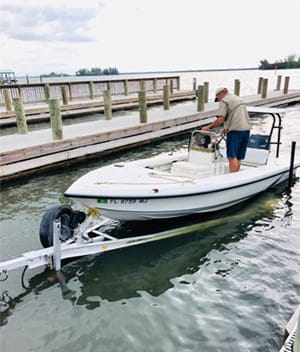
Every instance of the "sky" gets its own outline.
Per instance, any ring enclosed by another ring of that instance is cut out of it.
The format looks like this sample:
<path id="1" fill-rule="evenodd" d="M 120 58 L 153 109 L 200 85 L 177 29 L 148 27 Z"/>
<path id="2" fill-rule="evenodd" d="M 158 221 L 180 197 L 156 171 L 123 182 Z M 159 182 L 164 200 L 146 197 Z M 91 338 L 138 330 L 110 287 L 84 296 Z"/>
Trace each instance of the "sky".
<path id="1" fill-rule="evenodd" d="M 63 0 L 0 0 L 0 69 L 13 69 L 19 77 L 26 74 L 35 75 L 52 72 L 73 74 L 80 69 L 97 67 L 101 68 L 116 67 L 120 73 L 137 72 L 257 67 L 263 58 L 271 62 L 284 59 L 291 54 L 300 55 L 300 0 L 273 1 L 269 0 L 206 0 Z"/>

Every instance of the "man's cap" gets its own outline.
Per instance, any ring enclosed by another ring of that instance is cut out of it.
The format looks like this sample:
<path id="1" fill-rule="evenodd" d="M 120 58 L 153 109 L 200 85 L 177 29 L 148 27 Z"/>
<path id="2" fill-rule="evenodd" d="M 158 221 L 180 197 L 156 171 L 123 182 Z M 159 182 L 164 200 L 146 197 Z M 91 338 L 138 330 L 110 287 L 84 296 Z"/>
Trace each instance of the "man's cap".
<path id="1" fill-rule="evenodd" d="M 228 91 L 226 87 L 221 87 L 217 89 L 215 93 L 216 96 L 223 91 L 228 92 Z"/>

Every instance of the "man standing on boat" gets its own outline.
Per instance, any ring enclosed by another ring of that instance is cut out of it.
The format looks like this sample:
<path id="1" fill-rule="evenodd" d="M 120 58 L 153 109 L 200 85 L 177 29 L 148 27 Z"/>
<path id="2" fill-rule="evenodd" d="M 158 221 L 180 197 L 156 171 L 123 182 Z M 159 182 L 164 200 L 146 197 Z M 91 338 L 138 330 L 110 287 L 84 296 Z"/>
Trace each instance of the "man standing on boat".
<path id="1" fill-rule="evenodd" d="M 245 159 L 245 156 L 249 138 L 251 126 L 248 113 L 245 104 L 238 96 L 229 93 L 227 88 L 221 87 L 216 90 L 216 97 L 215 101 L 219 101 L 219 106 L 216 115 L 217 119 L 209 125 L 202 128 L 203 131 L 208 131 L 224 124 L 224 128 L 222 131 L 222 135 L 226 135 L 227 156 L 229 163 L 229 168 L 230 172 L 236 172 L 240 170 L 241 160 Z"/>

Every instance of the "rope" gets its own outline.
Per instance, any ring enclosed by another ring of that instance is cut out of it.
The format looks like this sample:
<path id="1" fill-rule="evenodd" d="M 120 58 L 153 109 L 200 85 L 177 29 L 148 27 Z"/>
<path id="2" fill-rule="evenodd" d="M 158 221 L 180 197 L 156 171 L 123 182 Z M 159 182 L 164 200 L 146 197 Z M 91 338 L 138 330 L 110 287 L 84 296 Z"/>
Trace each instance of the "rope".
<path id="1" fill-rule="evenodd" d="M 159 174 L 152 172 L 153 173 L 148 173 L 148 175 L 154 178 L 158 178 L 165 179 L 170 181 L 172 182 L 166 183 L 163 184 L 179 183 L 194 183 L 194 182 L 193 178 L 187 176 L 177 175 L 173 175 L 173 177 L 180 178 L 184 178 L 184 180 L 178 180 L 174 178 L 167 176 Z M 117 182 L 107 181 L 105 182 L 97 182 L 96 184 L 100 185 L 103 184 L 107 184 L 112 185 L 116 184 L 127 185 L 134 185 L 132 184 L 141 185 L 153 185 L 153 182 Z"/>

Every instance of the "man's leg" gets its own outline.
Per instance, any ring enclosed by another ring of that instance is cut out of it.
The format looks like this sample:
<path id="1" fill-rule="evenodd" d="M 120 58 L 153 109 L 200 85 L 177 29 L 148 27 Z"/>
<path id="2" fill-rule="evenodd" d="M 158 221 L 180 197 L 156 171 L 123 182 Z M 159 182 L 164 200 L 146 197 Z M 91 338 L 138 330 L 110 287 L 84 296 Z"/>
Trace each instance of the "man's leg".
<path id="1" fill-rule="evenodd" d="M 229 163 L 229 167 L 230 173 L 231 173 L 239 171 L 240 167 L 241 161 L 235 158 L 228 158 Z"/>

